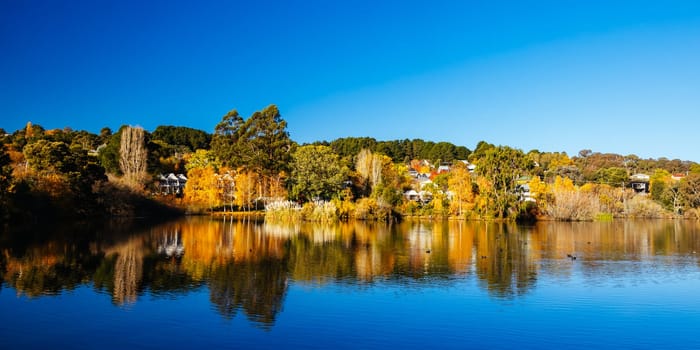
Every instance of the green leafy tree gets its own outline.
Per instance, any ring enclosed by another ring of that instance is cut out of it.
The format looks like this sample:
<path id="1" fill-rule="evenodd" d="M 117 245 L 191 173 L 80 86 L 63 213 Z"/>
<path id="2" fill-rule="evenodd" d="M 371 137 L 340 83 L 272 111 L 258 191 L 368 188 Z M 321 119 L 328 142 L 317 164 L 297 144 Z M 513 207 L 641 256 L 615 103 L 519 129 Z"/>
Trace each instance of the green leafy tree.
<path id="1" fill-rule="evenodd" d="M 186 146 L 190 151 L 194 151 L 198 149 L 209 149 L 211 140 L 211 136 L 204 131 L 182 126 L 159 126 L 153 131 L 151 139 L 156 140 L 160 140 L 170 145 L 177 146 Z"/>
<path id="2" fill-rule="evenodd" d="M 681 180 L 679 189 L 683 197 L 685 203 L 688 207 L 692 208 L 696 208 L 700 207 L 700 173 L 689 173 L 685 178 Z"/>
<path id="3" fill-rule="evenodd" d="M 98 150 L 98 158 L 100 163 L 105 169 L 109 173 L 117 175 L 121 175 L 122 174 L 119 163 L 120 156 L 121 138 L 122 132 L 128 126 L 123 126 L 114 134 L 110 134 L 108 137 L 106 132 L 101 133 L 105 139 L 105 145 Z"/>
<path id="4" fill-rule="evenodd" d="M 693 173 L 700 174 L 700 164 L 694 163 L 692 164 L 691 164 L 689 169 L 690 173 Z"/>
<path id="5" fill-rule="evenodd" d="M 255 112 L 251 117 L 244 121 L 236 110 L 227 113 L 216 127 L 212 142 L 212 150 L 223 165 L 232 168 L 242 168 L 259 173 L 264 183 L 263 189 L 268 188 L 271 183 L 277 183 L 282 172 L 286 171 L 290 160 L 291 149 L 293 144 L 286 129 L 287 123 L 282 118 L 276 106 L 271 105 L 261 111 Z"/>
<path id="6" fill-rule="evenodd" d="M 338 155 L 329 146 L 320 146 L 308 145 L 299 147 L 292 155 L 291 170 L 291 194 L 293 198 L 307 200 L 316 198 L 327 199 L 331 198 L 341 191 L 343 182 L 347 178 L 348 168 L 342 164 Z"/>
<path id="7" fill-rule="evenodd" d="M 70 154 L 70 148 L 65 142 L 54 142 L 42 139 L 25 146 L 23 152 L 30 168 L 38 172 L 53 173 L 62 173 L 69 169 L 65 169 L 71 166 L 70 162 L 66 162 L 66 161 Z"/>
<path id="8" fill-rule="evenodd" d="M 248 143 L 249 164 L 252 168 L 257 169 L 265 176 L 271 176 L 287 169 L 290 159 L 290 153 L 292 142 L 286 129 L 287 123 L 282 119 L 278 109 L 274 104 L 261 111 L 255 113 L 245 122 L 248 126 L 246 136 Z"/>
<path id="9" fill-rule="evenodd" d="M 434 161 L 450 161 L 458 159 L 467 159 L 472 151 L 463 146 L 457 146 L 448 142 L 441 142 L 437 143 L 418 139 L 410 140 L 406 139 L 402 140 L 378 141 L 376 139 L 367 137 L 349 137 L 337 139 L 329 143 L 329 144 L 341 158 L 348 157 L 355 157 L 364 149 L 368 150 L 374 153 L 380 153 L 388 156 L 396 163 L 402 162 L 406 163 L 413 159 L 428 159 Z"/>
<path id="10" fill-rule="evenodd" d="M 12 135 L 12 140 L 13 146 L 15 150 L 22 150 L 24 146 L 28 144 L 36 141 L 44 136 L 45 129 L 39 125 L 35 125 L 30 122 L 28 122 L 25 128 L 15 131 Z"/>
<path id="11" fill-rule="evenodd" d="M 245 122 L 242 117 L 238 114 L 238 110 L 233 110 L 228 112 L 216 126 L 212 140 L 211 149 L 214 154 L 224 166 L 228 166 L 234 168 L 244 166 L 246 156 L 242 154 L 245 150 L 244 145 L 246 141 L 245 139 L 246 127 Z"/>
<path id="12" fill-rule="evenodd" d="M 671 188 L 671 174 L 667 171 L 662 169 L 658 169 L 650 176 L 650 194 L 652 199 L 660 203 L 666 208 L 670 210 L 673 209 L 673 204 L 668 193 Z"/>
<path id="13" fill-rule="evenodd" d="M 616 187 L 620 187 L 624 183 L 629 182 L 629 178 L 627 170 L 623 168 L 619 167 L 611 167 L 609 168 L 604 168 L 597 171 L 594 177 L 594 181 L 605 184 L 608 184 Z"/>
<path id="14" fill-rule="evenodd" d="M 97 148 L 100 144 L 100 139 L 98 135 L 93 134 L 86 131 L 79 131 L 74 133 L 70 141 L 71 147 L 75 145 L 80 147 L 85 150 L 93 150 Z"/>
<path id="15" fill-rule="evenodd" d="M 480 141 L 477 145 L 474 151 L 470 154 L 469 159 L 472 162 L 485 156 L 486 152 L 495 148 L 495 146 L 485 141 Z"/>
<path id="16" fill-rule="evenodd" d="M 105 144 L 109 139 L 112 135 L 113 132 L 112 132 L 111 128 L 107 127 L 103 127 L 100 131 L 99 138 L 99 140 L 101 144 Z"/>
<path id="17" fill-rule="evenodd" d="M 7 208 L 8 202 L 10 195 L 10 187 L 12 183 L 12 171 L 11 160 L 3 145 L 0 149 L 0 221 L 3 221 L 8 213 L 7 212 Z"/>
<path id="18" fill-rule="evenodd" d="M 498 218 L 503 218 L 507 216 L 510 209 L 516 206 L 518 202 L 518 196 L 516 193 L 516 179 L 528 171 L 530 163 L 522 151 L 505 146 L 499 146 L 497 147 L 487 147 L 478 161 L 477 171 L 490 185 L 480 189 L 487 200 L 487 210 Z"/>

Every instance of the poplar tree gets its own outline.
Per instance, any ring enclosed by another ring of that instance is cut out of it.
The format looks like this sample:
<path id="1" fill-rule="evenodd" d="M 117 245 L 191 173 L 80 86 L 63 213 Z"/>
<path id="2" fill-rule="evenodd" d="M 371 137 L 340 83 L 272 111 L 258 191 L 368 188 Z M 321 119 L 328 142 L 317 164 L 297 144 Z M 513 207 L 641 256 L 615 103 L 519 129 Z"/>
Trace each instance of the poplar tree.
<path id="1" fill-rule="evenodd" d="M 127 126 L 122 132 L 121 136 L 119 165 L 122 172 L 129 183 L 135 186 L 142 185 L 146 175 L 147 163 L 147 152 L 145 142 L 145 132 L 143 128 Z"/>

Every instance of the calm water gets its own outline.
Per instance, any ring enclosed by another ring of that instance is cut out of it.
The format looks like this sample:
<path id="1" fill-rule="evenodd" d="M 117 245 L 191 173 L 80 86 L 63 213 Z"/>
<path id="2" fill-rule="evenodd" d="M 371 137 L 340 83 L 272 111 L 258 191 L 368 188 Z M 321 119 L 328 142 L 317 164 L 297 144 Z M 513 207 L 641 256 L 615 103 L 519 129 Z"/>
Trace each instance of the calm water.
<path id="1" fill-rule="evenodd" d="M 0 235 L 0 347 L 11 349 L 34 348 L 276 348 L 515 348 L 700 348 L 700 223 L 680 221 L 622 221 L 610 223 L 539 223 L 533 226 L 471 222 L 408 222 L 391 226 L 361 223 L 289 226 L 255 222 L 190 218 L 154 226 L 121 223 L 28 229 Z"/>

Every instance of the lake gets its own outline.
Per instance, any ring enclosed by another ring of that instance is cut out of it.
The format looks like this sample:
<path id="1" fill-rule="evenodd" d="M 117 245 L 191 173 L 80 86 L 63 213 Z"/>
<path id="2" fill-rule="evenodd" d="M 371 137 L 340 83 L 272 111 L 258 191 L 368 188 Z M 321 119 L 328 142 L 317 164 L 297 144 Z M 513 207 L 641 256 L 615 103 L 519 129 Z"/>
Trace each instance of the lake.
<path id="1" fill-rule="evenodd" d="M 39 348 L 90 348 L 113 349 L 136 348 L 314 348 L 318 349 L 433 348 L 644 348 L 700 348 L 700 223 L 693 221 L 625 221 L 582 223 L 541 222 L 530 226 L 479 222 L 407 222 L 391 225 L 363 222 L 289 225 L 221 218 L 191 217 L 154 225 L 138 221 L 28 227 L 6 231 L 0 237 L 0 347 L 8 349 Z"/>

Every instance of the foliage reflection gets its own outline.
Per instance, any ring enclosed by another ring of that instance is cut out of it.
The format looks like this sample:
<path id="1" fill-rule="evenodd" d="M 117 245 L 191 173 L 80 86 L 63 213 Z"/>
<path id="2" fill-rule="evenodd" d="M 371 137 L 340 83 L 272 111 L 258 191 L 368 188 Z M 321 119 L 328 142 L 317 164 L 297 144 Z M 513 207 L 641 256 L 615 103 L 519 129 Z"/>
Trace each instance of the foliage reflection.
<path id="1" fill-rule="evenodd" d="M 227 319 L 242 313 L 255 324 L 265 328 L 272 326 L 283 305 L 290 283 L 318 286 L 325 284 L 393 284 L 415 288 L 428 287 L 461 279 L 476 279 L 483 289 L 495 298 L 516 298 L 536 288 L 538 277 L 543 275 L 568 276 L 578 269 L 588 279 L 637 276 L 640 264 L 630 264 L 624 269 L 615 268 L 615 262 L 630 263 L 654 260 L 660 266 L 698 268 L 700 244 L 700 223 L 685 221 L 619 221 L 604 223 L 579 223 L 539 222 L 533 226 L 519 226 L 514 224 L 454 221 L 432 222 L 407 222 L 392 225 L 360 222 L 325 224 L 272 224 L 245 220 L 190 218 L 155 226 L 125 229 L 123 224 L 104 227 L 36 229 L 1 234 L 0 239 L 0 272 L 4 286 L 13 288 L 17 294 L 32 297 L 54 295 L 86 285 L 109 294 L 114 305 L 134 304 L 145 294 L 164 297 L 173 297 L 204 288 L 208 290 L 213 309 Z"/>

